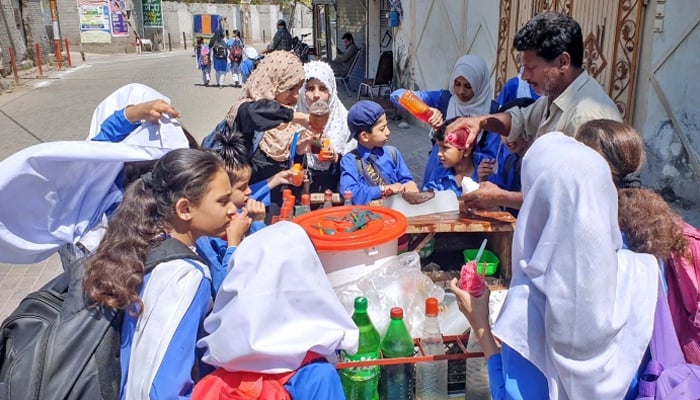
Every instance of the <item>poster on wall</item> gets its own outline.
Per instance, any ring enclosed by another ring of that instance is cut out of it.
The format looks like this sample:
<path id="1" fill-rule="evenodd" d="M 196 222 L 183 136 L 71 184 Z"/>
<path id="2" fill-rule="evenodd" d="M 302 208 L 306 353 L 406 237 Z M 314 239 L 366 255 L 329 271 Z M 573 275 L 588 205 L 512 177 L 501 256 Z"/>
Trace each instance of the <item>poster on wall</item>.
<path id="1" fill-rule="evenodd" d="M 80 29 L 81 41 L 84 43 L 111 43 L 111 32 L 109 6 L 106 0 L 78 0 L 78 8 Z"/>
<path id="2" fill-rule="evenodd" d="M 144 27 L 163 27 L 162 18 L 162 4 L 161 0 L 143 0 L 142 6 L 143 4 Z"/>
<path id="3" fill-rule="evenodd" d="M 112 36 L 117 37 L 124 37 L 129 36 L 128 25 L 127 21 L 122 11 L 125 12 L 126 8 L 124 1 L 110 0 L 110 7 Z"/>

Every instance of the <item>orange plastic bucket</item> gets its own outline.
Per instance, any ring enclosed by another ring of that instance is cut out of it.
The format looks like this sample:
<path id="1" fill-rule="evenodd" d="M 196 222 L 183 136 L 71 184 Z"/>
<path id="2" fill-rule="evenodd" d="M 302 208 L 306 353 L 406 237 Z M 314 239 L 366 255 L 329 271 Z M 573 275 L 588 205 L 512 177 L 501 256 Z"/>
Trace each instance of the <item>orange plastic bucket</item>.
<path id="1" fill-rule="evenodd" d="M 358 279 L 382 265 L 385 261 L 397 255 L 398 238 L 404 234 L 407 228 L 407 220 L 401 213 L 387 208 L 368 206 L 345 206 L 317 210 L 303 215 L 292 220 L 305 230 L 311 239 L 332 285 L 336 287 Z M 370 216 L 359 229 L 353 221 L 353 216 L 363 218 Z"/>

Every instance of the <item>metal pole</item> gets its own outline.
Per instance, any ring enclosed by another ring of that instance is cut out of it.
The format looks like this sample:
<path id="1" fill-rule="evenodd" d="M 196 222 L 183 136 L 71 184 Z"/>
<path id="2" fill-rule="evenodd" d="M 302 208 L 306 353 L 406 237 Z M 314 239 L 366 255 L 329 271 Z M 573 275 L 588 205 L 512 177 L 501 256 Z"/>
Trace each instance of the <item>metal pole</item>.
<path id="1" fill-rule="evenodd" d="M 44 76 L 43 71 L 42 61 L 41 58 L 40 45 L 37 43 L 35 43 L 35 51 L 37 63 L 39 73 L 39 77 Z"/>
<path id="2" fill-rule="evenodd" d="M 60 40 L 56 39 L 54 39 L 54 47 L 55 55 L 57 63 L 58 70 L 61 70 L 62 66 L 62 56 L 60 46 Z"/>
<path id="3" fill-rule="evenodd" d="M 72 67 L 72 63 L 69 46 L 69 42 L 67 38 L 65 39 L 64 39 L 66 51 L 68 66 L 71 67 Z"/>
<path id="4" fill-rule="evenodd" d="M 19 79 L 16 62 L 14 47 L 10 47 L 9 49 L 11 66 L 15 79 L 15 84 L 19 86 Z"/>
<path id="5" fill-rule="evenodd" d="M 171 36 L 170 32 L 167 33 L 168 37 L 168 43 L 169 51 L 172 52 L 172 47 Z"/>
<path id="6" fill-rule="evenodd" d="M 186 36 L 185 32 L 182 32 L 183 38 L 184 51 L 185 50 L 187 50 L 187 43 Z"/>

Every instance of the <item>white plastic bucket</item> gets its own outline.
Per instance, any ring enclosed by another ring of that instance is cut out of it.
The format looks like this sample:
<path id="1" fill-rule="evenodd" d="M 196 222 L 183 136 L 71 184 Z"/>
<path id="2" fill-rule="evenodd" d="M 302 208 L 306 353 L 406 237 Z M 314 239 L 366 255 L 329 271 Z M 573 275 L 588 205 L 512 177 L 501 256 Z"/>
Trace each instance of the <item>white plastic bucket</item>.
<path id="1" fill-rule="evenodd" d="M 334 288 L 356 280 L 368 274 L 378 268 L 386 262 L 397 255 L 398 245 L 398 240 L 396 239 L 370 248 L 345 251 L 319 251 L 318 254 L 324 268 L 331 284 Z"/>

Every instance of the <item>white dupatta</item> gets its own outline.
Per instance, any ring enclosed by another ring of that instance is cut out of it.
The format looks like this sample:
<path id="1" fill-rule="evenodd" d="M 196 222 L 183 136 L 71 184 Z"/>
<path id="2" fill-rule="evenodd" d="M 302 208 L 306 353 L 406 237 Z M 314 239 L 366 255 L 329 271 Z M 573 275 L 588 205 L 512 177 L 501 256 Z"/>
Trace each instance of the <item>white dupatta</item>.
<path id="1" fill-rule="evenodd" d="M 244 240 L 233 255 L 229 271 L 217 295 L 212 313 L 205 319 L 204 328 L 209 334 L 198 342 L 198 347 L 207 348 L 202 360 L 209 364 L 230 371 L 246 371 L 266 373 L 281 373 L 297 369 L 309 350 L 335 361 L 335 350 L 357 351 L 359 331 L 332 289 L 313 246 L 305 231 L 299 225 L 289 222 L 280 222 L 255 233 Z"/>
<path id="2" fill-rule="evenodd" d="M 547 377 L 550 399 L 619 399 L 623 398 L 647 348 L 652 332 L 658 280 L 658 264 L 653 256 L 622 250 L 622 239 L 617 220 L 617 194 L 608 165 L 598 153 L 569 137 L 555 131 L 539 138 L 527 152 L 522 164 L 523 202 L 513 239 L 513 276 L 505 303 L 494 327 L 494 335 L 534 364 Z"/>

